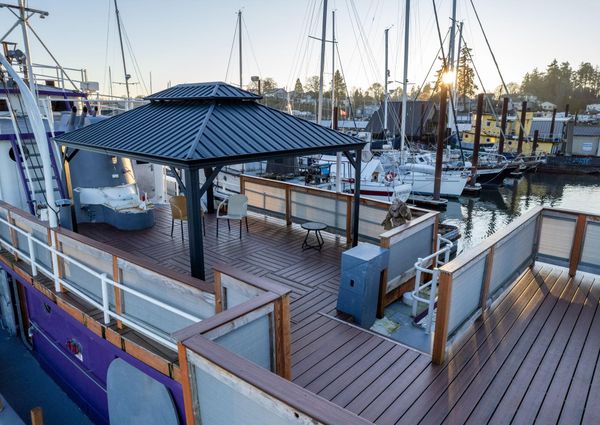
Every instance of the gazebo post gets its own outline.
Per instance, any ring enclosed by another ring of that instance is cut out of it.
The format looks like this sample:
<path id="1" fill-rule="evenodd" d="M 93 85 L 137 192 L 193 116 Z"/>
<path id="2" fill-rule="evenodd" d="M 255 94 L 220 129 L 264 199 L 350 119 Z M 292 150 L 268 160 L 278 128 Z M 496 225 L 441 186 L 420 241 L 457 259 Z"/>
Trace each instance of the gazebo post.
<path id="1" fill-rule="evenodd" d="M 211 214 L 215 212 L 214 199 L 214 195 L 213 186 L 212 184 L 208 187 L 207 192 L 207 212 Z M 208 168 L 204 168 L 204 174 L 207 180 L 210 178 L 213 173 L 213 168 L 211 167 L 206 167 Z"/>
<path id="2" fill-rule="evenodd" d="M 360 148 L 355 150 L 354 167 L 355 171 L 354 182 L 354 198 L 352 220 L 352 245 L 353 247 L 357 246 L 358 242 L 359 234 L 359 221 L 360 199 L 361 170 L 362 158 L 362 148 Z"/>
<path id="3" fill-rule="evenodd" d="M 185 179 L 188 217 L 188 232 L 191 272 L 193 277 L 205 280 L 205 273 L 203 247 L 202 220 L 201 207 L 201 196 L 199 176 L 199 168 L 189 168 L 185 170 Z"/>

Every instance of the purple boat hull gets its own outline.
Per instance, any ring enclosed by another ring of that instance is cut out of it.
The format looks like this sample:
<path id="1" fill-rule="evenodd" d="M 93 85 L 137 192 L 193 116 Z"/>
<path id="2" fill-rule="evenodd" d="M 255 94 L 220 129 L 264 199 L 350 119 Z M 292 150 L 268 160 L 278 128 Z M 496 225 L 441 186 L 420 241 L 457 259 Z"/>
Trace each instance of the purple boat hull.
<path id="1" fill-rule="evenodd" d="M 181 385 L 176 381 L 164 375 L 116 347 L 111 343 L 95 334 L 69 315 L 40 292 L 23 281 L 9 268 L 0 263 L 3 267 L 25 290 L 29 319 L 33 326 L 33 340 L 34 354 L 44 368 L 96 424 L 109 424 L 109 417 L 106 384 L 107 371 L 110 364 L 115 358 L 120 358 L 162 384 L 169 390 L 178 411 L 180 423 L 185 423 L 184 405 Z M 76 342 L 80 348 L 80 359 L 68 349 L 68 343 Z"/>

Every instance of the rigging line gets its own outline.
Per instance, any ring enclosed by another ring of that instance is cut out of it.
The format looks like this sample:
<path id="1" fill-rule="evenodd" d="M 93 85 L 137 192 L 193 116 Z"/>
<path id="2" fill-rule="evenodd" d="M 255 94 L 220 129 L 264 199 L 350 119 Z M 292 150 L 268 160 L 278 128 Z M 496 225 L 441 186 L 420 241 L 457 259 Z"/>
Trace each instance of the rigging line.
<path id="1" fill-rule="evenodd" d="M 368 39 L 366 35 L 356 7 L 355 0 L 349 0 L 357 23 L 357 27 L 359 31 L 360 40 L 361 40 L 367 56 L 368 62 L 374 75 L 376 80 L 377 80 L 380 73 L 371 48 Z"/>
<path id="2" fill-rule="evenodd" d="M 440 27 L 439 23 L 439 19 L 436 5 L 435 0 L 432 0 L 434 12 L 436 26 L 438 37 L 440 43 L 441 51 L 443 62 L 443 66 L 445 69 L 447 64 L 446 62 L 446 58 L 444 50 L 444 43 L 442 39 Z"/>
<path id="3" fill-rule="evenodd" d="M 103 87 L 106 87 L 106 84 L 108 69 L 109 43 L 110 35 L 111 10 L 111 6 L 112 2 L 108 0 L 108 10 L 107 25 L 106 40 L 105 47 L 104 70 L 103 83 Z"/>
<path id="4" fill-rule="evenodd" d="M 137 73 L 137 77 L 140 81 L 143 87 L 146 94 L 149 94 L 147 86 L 144 78 L 140 68 L 129 37 L 122 19 L 121 18 L 121 23 L 124 35 L 125 35 L 125 39 L 134 68 L 135 72 Z"/>
<path id="5" fill-rule="evenodd" d="M 480 75 L 474 62 L 471 54 L 467 44 L 463 36 L 462 40 L 465 47 L 465 51 L 466 51 L 469 57 L 469 61 L 470 61 L 477 76 L 479 82 L 484 93 L 487 93 Z M 494 108 L 488 96 L 484 96 L 493 115 L 494 115 L 496 122 L 498 122 L 498 117 Z M 525 130 L 520 121 L 521 120 L 517 120 L 520 126 L 525 133 Z M 500 127 L 500 132 L 506 139 L 506 134 L 505 134 Z"/>
<path id="6" fill-rule="evenodd" d="M 349 66 L 352 66 L 354 59 L 356 53 L 359 48 L 359 46 L 358 41 L 354 46 L 351 54 L 349 58 Z M 374 4 L 374 0 L 371 0 L 365 16 L 370 16 L 371 14 L 371 9 L 375 3 Z M 346 0 L 345 4 L 349 14 L 350 20 L 352 19 L 351 13 L 348 4 L 348 0 Z M 351 21 L 352 26 L 353 22 Z M 370 34 L 371 30 L 369 30 Z"/>
<path id="7" fill-rule="evenodd" d="M 299 74 L 298 68 L 302 69 L 301 68 L 302 63 L 300 62 L 303 55 L 302 54 L 305 39 L 304 35 L 308 33 L 308 29 L 310 22 L 310 16 L 312 16 L 312 10 L 314 10 L 315 0 L 306 3 L 306 10 L 305 10 L 301 26 L 300 25 L 301 30 L 299 34 L 296 42 L 296 46 L 294 52 L 294 59 L 292 63 L 288 77 L 287 81 L 289 86 L 293 78 Z"/>
<path id="8" fill-rule="evenodd" d="M 433 61 L 422 83 L 419 87 L 412 100 L 417 100 L 420 95 L 422 92 L 423 88 L 427 82 L 432 71 L 435 65 L 439 59 L 439 55 L 442 48 L 441 45 L 440 47 L 436 53 Z M 448 30 L 443 40 L 444 44 L 449 34 L 449 30 Z"/>
<path id="9" fill-rule="evenodd" d="M 494 53 L 489 42 L 488 38 L 481 21 L 478 13 L 472 0 L 470 0 L 471 5 L 475 14 L 477 21 L 484 37 L 484 39 L 491 55 L 505 91 L 507 95 L 510 95 L 497 61 Z"/>
<path id="10" fill-rule="evenodd" d="M 224 81 L 228 82 L 229 72 L 231 62 L 234 48 L 238 29 L 238 18 L 234 21 L 236 22 L 232 41 L 228 60 L 227 64 L 225 77 Z"/>
<path id="11" fill-rule="evenodd" d="M 355 27 L 354 26 L 354 22 L 352 19 L 352 14 L 347 0 L 346 4 L 348 12 L 349 13 L 351 26 L 355 40 L 355 49 L 359 49 L 360 44 Z M 359 54 L 359 58 L 361 63 L 363 72 L 364 72 L 364 76 L 368 79 L 370 79 L 370 77 L 366 66 L 363 57 L 364 55 Z"/>
<path id="12" fill-rule="evenodd" d="M 262 77 L 262 72 L 260 68 L 259 62 L 257 60 L 255 52 L 250 34 L 246 25 L 245 19 L 242 15 L 242 24 L 246 33 L 247 38 L 250 49 L 250 51 L 256 64 L 259 73 Z"/>
<path id="13" fill-rule="evenodd" d="M 357 127 L 356 120 L 354 115 L 352 101 L 349 92 L 348 85 L 346 79 L 339 49 L 339 46 L 336 42 L 335 47 L 335 49 L 338 57 L 338 61 L 343 80 L 345 85 L 346 93 L 346 99 L 348 102 L 350 110 L 350 115 L 354 124 L 354 128 L 357 129 Z"/>

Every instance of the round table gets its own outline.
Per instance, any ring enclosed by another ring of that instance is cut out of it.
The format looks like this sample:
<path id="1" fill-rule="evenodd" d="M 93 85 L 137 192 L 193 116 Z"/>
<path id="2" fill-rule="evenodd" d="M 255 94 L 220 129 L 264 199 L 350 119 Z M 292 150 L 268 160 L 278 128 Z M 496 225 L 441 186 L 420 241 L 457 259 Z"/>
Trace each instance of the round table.
<path id="1" fill-rule="evenodd" d="M 323 223 L 317 222 L 308 222 L 301 224 L 301 227 L 307 231 L 302 247 L 303 250 L 314 248 L 320 251 L 324 244 L 324 240 L 321 234 L 321 231 L 326 229 L 327 225 Z M 313 244 L 309 243 L 309 237 L 311 231 L 315 233 L 317 244 Z"/>

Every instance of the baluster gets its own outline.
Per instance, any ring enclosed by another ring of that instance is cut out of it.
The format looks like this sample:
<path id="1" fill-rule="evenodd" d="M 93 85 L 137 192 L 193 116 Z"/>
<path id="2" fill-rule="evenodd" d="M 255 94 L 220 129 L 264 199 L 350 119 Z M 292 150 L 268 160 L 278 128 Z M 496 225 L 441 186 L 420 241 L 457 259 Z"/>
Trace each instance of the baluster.
<path id="1" fill-rule="evenodd" d="M 31 269 L 32 276 L 37 276 L 37 268 L 35 254 L 34 248 L 33 235 L 28 233 L 27 238 L 29 253 L 29 257 Z"/>
<path id="2" fill-rule="evenodd" d="M 101 283 L 102 301 L 103 310 L 104 322 L 107 326 L 110 322 L 110 316 L 109 312 L 110 310 L 108 294 L 107 279 L 107 274 L 103 272 L 100 276 Z"/>

